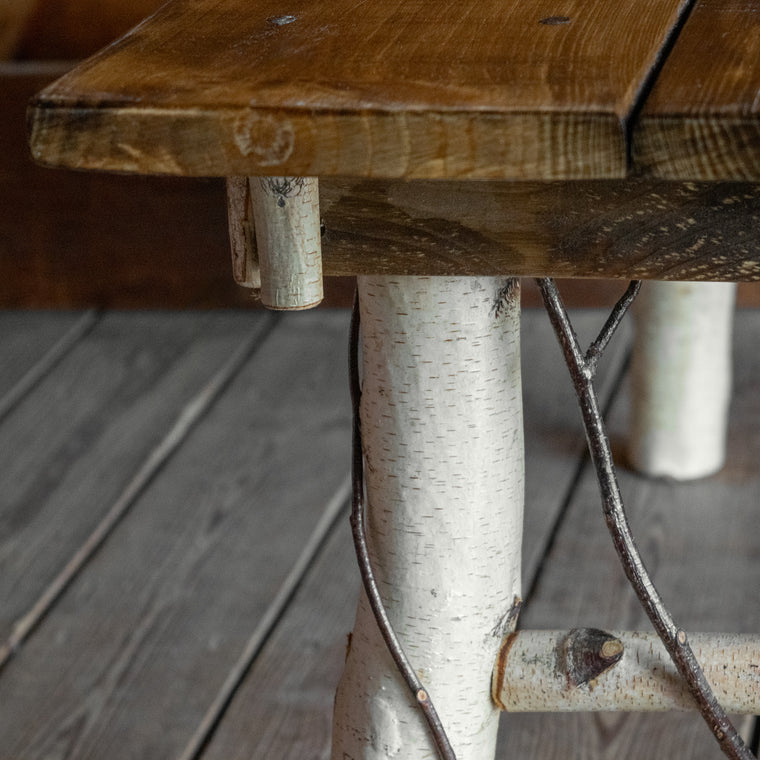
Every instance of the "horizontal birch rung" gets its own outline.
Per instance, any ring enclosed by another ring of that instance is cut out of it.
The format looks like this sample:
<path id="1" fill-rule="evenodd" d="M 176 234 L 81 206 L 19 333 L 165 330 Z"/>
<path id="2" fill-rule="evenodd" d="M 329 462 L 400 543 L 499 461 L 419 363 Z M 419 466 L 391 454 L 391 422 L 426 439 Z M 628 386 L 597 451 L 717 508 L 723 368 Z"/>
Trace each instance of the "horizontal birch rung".
<path id="1" fill-rule="evenodd" d="M 512 712 L 634 711 L 660 711 L 697 709 L 694 702 L 659 638 L 654 633 L 630 631 L 605 632 L 594 629 L 574 629 L 570 631 L 518 631 L 504 640 L 493 676 L 493 697 L 501 709 Z M 718 700 L 727 712 L 741 714 L 760 714 L 760 634 L 689 633 L 689 642 Z"/>

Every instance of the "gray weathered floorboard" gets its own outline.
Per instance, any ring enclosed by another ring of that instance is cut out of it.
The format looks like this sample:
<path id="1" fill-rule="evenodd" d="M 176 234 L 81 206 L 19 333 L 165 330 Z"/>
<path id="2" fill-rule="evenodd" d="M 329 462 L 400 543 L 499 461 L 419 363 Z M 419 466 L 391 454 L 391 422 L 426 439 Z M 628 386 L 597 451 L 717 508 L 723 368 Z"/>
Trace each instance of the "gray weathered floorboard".
<path id="1" fill-rule="evenodd" d="M 55 352 L 58 346 L 81 325 L 83 326 L 90 321 L 90 314 L 83 312 L 48 312 L 0 311 L 0 394 L 0 412 L 8 407 L 6 398 L 28 373 L 33 373 L 36 367 L 46 362 L 46 357 Z"/>
<path id="2" fill-rule="evenodd" d="M 158 476 L 0 677 L 0 733 L 3 753 L 13 758 L 171 758 L 180 754 L 283 581 L 347 470 L 349 421 L 344 353 L 348 322 L 346 313 L 324 313 L 283 319 L 225 393 Z"/>
<path id="3" fill-rule="evenodd" d="M 0 758 L 177 760 L 198 731 L 231 674 L 239 673 L 245 650 L 259 634 L 263 645 L 201 758 L 205 760 L 319 760 L 328 757 L 332 698 L 352 622 L 358 578 L 345 519 L 331 532 L 298 588 L 296 563 L 309 563 L 303 549 L 345 475 L 348 463 L 348 405 L 345 367 L 346 313 L 316 312 L 282 319 L 239 375 L 194 428 L 0 676 Z M 11 623 L 10 605 L 23 609 L 109 507 L 188 402 L 266 315 L 255 314 L 182 315 L 107 314 L 8 414 L 0 428 L 0 620 Z M 717 477 L 691 484 L 656 483 L 623 471 L 621 482 L 642 553 L 679 621 L 691 629 L 757 630 L 760 619 L 755 590 L 760 582 L 756 505 L 760 499 L 760 406 L 752 349 L 760 329 L 758 312 L 738 313 L 736 377 L 728 467 Z M 525 585 L 540 571 L 537 592 L 522 616 L 523 627 L 647 627 L 614 557 L 590 472 L 575 482 L 583 445 L 578 415 L 553 334 L 540 310 L 526 313 L 523 330 L 527 466 Z M 698 717 L 685 715 L 506 716 L 500 742 L 500 760 L 659 760 L 673 756 L 715 760 L 721 757 Z M 11 387 L 70 329 L 77 316 L 65 315 L 62 328 L 33 313 L 0 333 L 0 345 L 16 366 L 0 369 L 0 389 Z M 625 358 L 629 336 L 622 335 L 604 361 L 603 393 L 613 392 Z M 614 405 L 611 428 L 618 451 L 627 413 L 624 393 Z M 584 339 L 589 339 L 604 316 L 597 312 L 579 318 Z M 270 634 L 256 630 L 267 618 L 277 623 Z M 549 542 L 555 520 L 562 520 L 554 543 Z"/>
<path id="4" fill-rule="evenodd" d="M 323 552 L 290 609 L 254 665 L 204 755 L 204 760 L 304 760 L 328 759 L 333 695 L 342 669 L 347 633 L 351 630 L 358 586 L 358 572 L 348 532 L 344 524 Z M 571 387 L 565 382 L 561 356 L 548 321 L 542 311 L 527 311 L 523 320 L 523 361 L 527 459 L 525 575 L 529 580 L 540 561 L 540 554 L 573 481 L 583 447 Z M 623 363 L 627 341 L 623 334 L 601 369 L 602 384 L 610 391 Z M 581 314 L 578 320 L 583 336 L 593 334 L 600 323 L 600 312 Z"/>
<path id="5" fill-rule="evenodd" d="M 152 314 L 108 314 L 6 417 L 0 426 L 0 646 L 17 620 L 23 616 L 111 507 L 142 463 L 184 407 L 229 356 L 269 319 L 251 315 L 246 321 L 231 315 Z"/>
<path id="6" fill-rule="evenodd" d="M 756 590 L 760 587 L 760 534 L 757 529 L 760 479 L 757 463 L 760 450 L 760 400 L 757 393 L 758 369 L 754 352 L 760 330 L 760 313 L 740 311 L 737 316 L 734 401 L 732 407 L 728 465 L 717 477 L 686 484 L 649 480 L 621 469 L 620 482 L 637 543 L 659 589 L 679 624 L 691 630 L 748 632 L 760 630 L 760 606 Z M 538 593 L 525 610 L 520 624 L 525 628 L 584 627 L 651 628 L 621 571 L 603 520 L 595 479 L 587 468 L 538 585 Z M 501 741 L 499 757 L 574 760 L 647 760 L 686 757 L 696 760 L 717 760 L 723 756 L 698 715 L 681 713 L 653 714 L 614 714 L 507 716 Z M 626 404 L 617 404 L 610 426 L 613 443 L 619 443 L 625 428 Z"/>

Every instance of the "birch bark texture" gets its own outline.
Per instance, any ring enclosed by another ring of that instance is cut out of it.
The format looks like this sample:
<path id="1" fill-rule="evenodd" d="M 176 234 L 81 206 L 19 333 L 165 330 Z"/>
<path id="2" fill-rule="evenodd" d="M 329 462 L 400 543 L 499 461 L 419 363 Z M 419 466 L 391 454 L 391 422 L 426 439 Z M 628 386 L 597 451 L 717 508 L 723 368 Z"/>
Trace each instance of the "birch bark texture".
<path id="1" fill-rule="evenodd" d="M 507 278 L 375 277 L 358 277 L 361 318 L 362 372 L 361 418 L 366 469 L 368 544 L 380 592 L 401 644 L 434 703 L 459 760 L 491 760 L 494 755 L 499 712 L 491 696 L 491 675 L 503 637 L 513 629 L 515 600 L 519 601 L 524 477 L 518 281 Z M 343 675 L 335 699 L 332 760 L 386 760 L 390 758 L 434 758 L 438 755 L 416 701 L 399 676 L 362 591 Z"/>
<path id="2" fill-rule="evenodd" d="M 495 698 L 504 710 L 511 712 L 630 711 L 696 710 L 695 702 L 659 637 L 653 632 L 620 631 L 604 632 L 591 629 L 578 629 L 571 631 L 518 631 L 505 641 L 494 677 Z M 688 640 L 719 702 L 728 713 L 755 714 L 760 710 L 760 638 L 757 634 L 691 633 Z M 568 644 L 579 645 L 580 651 L 568 653 Z"/>
<path id="3" fill-rule="evenodd" d="M 735 283 L 657 282 L 645 282 L 633 310 L 636 331 L 632 367 L 632 405 L 629 444 L 629 458 L 633 467 L 646 475 L 686 480 L 707 476 L 719 470 L 725 462 L 726 433 L 732 374 L 732 332 L 736 287 Z"/>
<path id="4" fill-rule="evenodd" d="M 316 307 L 323 300 L 322 262 L 318 180 L 312 177 L 250 177 L 250 196 L 255 229 L 255 240 L 260 270 L 261 300 L 264 306 L 273 310 L 302 310 Z"/>

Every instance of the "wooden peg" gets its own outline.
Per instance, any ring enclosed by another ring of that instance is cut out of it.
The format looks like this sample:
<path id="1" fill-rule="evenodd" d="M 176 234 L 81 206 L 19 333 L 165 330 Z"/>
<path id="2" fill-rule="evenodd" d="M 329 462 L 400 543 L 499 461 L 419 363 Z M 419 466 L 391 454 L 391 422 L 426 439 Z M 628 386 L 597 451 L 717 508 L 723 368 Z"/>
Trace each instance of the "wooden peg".
<path id="1" fill-rule="evenodd" d="M 317 306 L 323 298 L 321 244 L 321 228 L 319 208 L 318 179 L 302 177 L 261 177 L 249 179 L 250 197 L 254 220 L 261 280 L 261 300 L 266 307 L 276 310 L 302 310 Z"/>
<path id="2" fill-rule="evenodd" d="M 228 222 L 232 259 L 233 276 L 236 283 L 244 287 L 252 288 L 257 290 L 261 288 L 261 278 L 253 222 L 253 212 L 251 206 L 249 179 L 245 177 L 227 177 L 227 184 Z"/>

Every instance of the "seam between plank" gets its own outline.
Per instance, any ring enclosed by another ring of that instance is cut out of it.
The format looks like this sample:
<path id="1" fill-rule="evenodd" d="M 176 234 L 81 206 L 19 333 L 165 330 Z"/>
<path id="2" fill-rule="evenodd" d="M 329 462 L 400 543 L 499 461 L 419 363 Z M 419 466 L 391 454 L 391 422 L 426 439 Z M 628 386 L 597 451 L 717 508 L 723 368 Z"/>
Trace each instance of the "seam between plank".
<path id="1" fill-rule="evenodd" d="M 209 744 L 234 698 L 259 654 L 272 635 L 304 580 L 307 573 L 334 529 L 337 519 L 347 510 L 351 491 L 351 477 L 347 474 L 327 504 L 309 539 L 250 637 L 237 661 L 233 666 L 178 760 L 198 760 Z"/>
<path id="2" fill-rule="evenodd" d="M 44 590 L 29 610 L 15 622 L 11 633 L 5 643 L 0 646 L 0 672 L 50 610 L 57 600 L 92 558 L 149 485 L 160 470 L 188 437 L 191 431 L 210 409 L 220 395 L 278 323 L 281 319 L 276 316 L 268 318 L 268 323 L 242 344 L 204 386 L 182 409 L 163 439 L 150 453 L 107 512 L 83 543 Z"/>
<path id="3" fill-rule="evenodd" d="M 102 314 L 96 310 L 89 310 L 11 387 L 0 399 L 0 423 L 52 370 L 95 326 L 100 321 Z"/>
<path id="4" fill-rule="evenodd" d="M 633 133 L 639 116 L 656 84 L 669 56 L 675 45 L 693 9 L 700 0 L 686 0 L 683 5 L 674 24 L 666 36 L 649 70 L 634 94 L 631 107 L 621 120 L 625 138 L 627 170 L 629 174 L 637 172 L 633 157 Z"/>
<path id="5" fill-rule="evenodd" d="M 532 576 L 526 586 L 526 591 L 523 602 L 527 605 L 536 594 L 556 541 L 569 513 L 581 480 L 590 461 L 588 451 L 584 444 L 583 450 L 579 457 L 576 468 L 570 481 L 564 498 L 548 533 Z M 622 388 L 624 379 L 629 369 L 632 350 L 630 344 L 623 357 L 619 368 L 604 385 L 602 392 L 603 399 L 602 408 L 603 418 L 607 418 Z"/>

